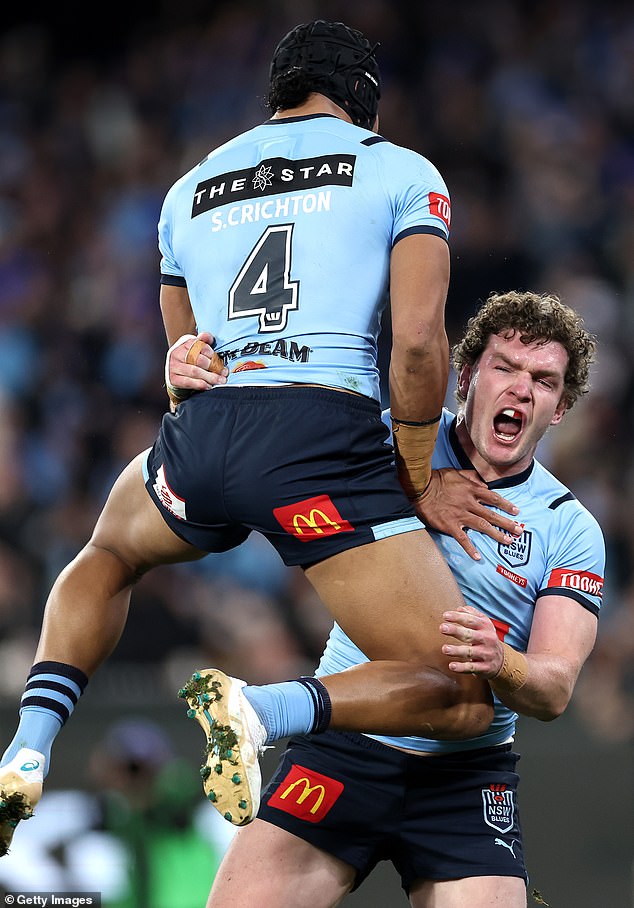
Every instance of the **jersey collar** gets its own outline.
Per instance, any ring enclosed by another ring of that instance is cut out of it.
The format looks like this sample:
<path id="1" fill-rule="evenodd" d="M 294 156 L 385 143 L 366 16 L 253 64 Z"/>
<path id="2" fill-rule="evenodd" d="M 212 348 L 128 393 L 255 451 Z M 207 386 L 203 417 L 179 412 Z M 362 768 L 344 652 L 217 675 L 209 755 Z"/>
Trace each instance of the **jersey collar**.
<path id="1" fill-rule="evenodd" d="M 457 418 L 455 415 L 449 429 L 449 441 L 452 449 L 462 469 L 477 471 L 459 442 L 456 430 Z M 489 489 L 495 489 L 506 488 L 522 484 L 529 478 L 533 471 L 535 462 L 532 460 L 528 467 L 519 473 L 489 482 L 485 483 Z"/>
<path id="2" fill-rule="evenodd" d="M 332 114 L 326 113 L 312 113 L 314 114 L 303 115 L 292 117 L 287 117 L 276 119 L 271 118 L 265 121 L 263 125 L 275 125 L 293 122 L 297 122 L 326 117 L 334 119 L 342 119 Z"/>

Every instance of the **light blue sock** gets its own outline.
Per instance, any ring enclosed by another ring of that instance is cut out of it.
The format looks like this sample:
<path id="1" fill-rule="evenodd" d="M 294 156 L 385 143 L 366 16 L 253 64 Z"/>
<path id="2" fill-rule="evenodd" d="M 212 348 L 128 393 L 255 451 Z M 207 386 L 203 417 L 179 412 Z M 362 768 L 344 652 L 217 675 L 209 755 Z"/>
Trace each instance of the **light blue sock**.
<path id="1" fill-rule="evenodd" d="M 314 725 L 316 712 L 314 701 L 308 688 L 300 681 L 290 681 L 259 686 L 246 685 L 242 690 L 267 731 L 267 744 L 294 734 L 305 734 L 311 731 Z"/>
<path id="2" fill-rule="evenodd" d="M 21 700 L 20 719 L 16 734 L 3 756 L 0 765 L 10 761 L 22 747 L 37 751 L 46 757 L 45 777 L 50 767 L 50 757 L 53 741 L 73 711 L 88 682 L 86 675 L 79 669 L 73 666 L 55 661 L 41 661 L 32 666 Z"/>
<path id="3" fill-rule="evenodd" d="M 62 720 L 58 716 L 43 708 L 32 706 L 22 708 L 18 728 L 14 737 L 0 761 L 0 765 L 3 765 L 11 760 L 21 748 L 29 748 L 43 754 L 46 758 L 45 771 L 45 777 L 48 773 L 51 749 L 54 739 L 62 727 Z"/>

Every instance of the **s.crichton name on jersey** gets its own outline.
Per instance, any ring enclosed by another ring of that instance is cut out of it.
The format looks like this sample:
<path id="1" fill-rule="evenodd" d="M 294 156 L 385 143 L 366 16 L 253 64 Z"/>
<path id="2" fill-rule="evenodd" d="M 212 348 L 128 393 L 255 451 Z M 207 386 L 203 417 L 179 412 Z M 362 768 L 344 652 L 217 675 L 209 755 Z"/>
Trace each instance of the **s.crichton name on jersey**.
<path id="1" fill-rule="evenodd" d="M 331 191 L 305 192 L 329 186 L 352 187 L 356 157 L 348 154 L 336 154 L 302 159 L 297 161 L 279 157 L 266 159 L 252 167 L 220 174 L 198 184 L 194 193 L 191 218 L 226 205 L 234 205 L 225 213 L 217 212 L 212 216 L 213 230 L 259 220 L 292 216 L 330 210 Z M 280 196 L 265 202 L 256 201 L 266 196 Z"/>
<path id="2" fill-rule="evenodd" d="M 211 232 L 217 232 L 225 228 L 270 219 L 296 217 L 299 213 L 308 214 L 330 211 L 331 203 L 331 190 L 322 191 L 316 193 L 310 192 L 300 195 L 287 196 L 262 202 L 246 202 L 237 206 L 233 206 L 226 211 L 214 211 L 211 216 L 212 225 Z"/>

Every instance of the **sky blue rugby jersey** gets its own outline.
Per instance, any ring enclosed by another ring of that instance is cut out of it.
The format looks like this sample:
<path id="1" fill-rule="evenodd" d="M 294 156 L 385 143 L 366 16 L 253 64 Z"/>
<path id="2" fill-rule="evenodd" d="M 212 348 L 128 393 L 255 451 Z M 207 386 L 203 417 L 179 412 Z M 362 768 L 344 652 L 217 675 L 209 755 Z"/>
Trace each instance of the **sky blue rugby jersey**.
<path id="1" fill-rule="evenodd" d="M 410 233 L 430 233 L 448 239 L 450 216 L 448 189 L 435 167 L 419 154 L 333 116 L 315 115 L 267 121 L 219 147 L 172 186 L 165 198 L 159 224 L 162 282 L 187 287 L 198 331 L 208 330 L 216 336 L 216 348 L 230 370 L 229 384 L 317 383 L 352 390 L 379 400 L 379 377 L 376 363 L 377 339 L 387 298 L 390 252 L 396 241 Z"/>
<path id="2" fill-rule="evenodd" d="M 485 613 L 495 622 L 499 637 L 516 649 L 526 652 L 536 600 L 542 595 L 568 596 L 597 616 L 601 605 L 605 558 L 603 534 L 597 522 L 564 485 L 536 460 L 522 473 L 488 484 L 521 509 L 517 519 L 524 525 L 522 536 L 507 546 L 478 533 L 476 545 L 483 558 L 479 562 L 472 560 L 452 537 L 430 530 L 456 578 L 467 603 Z M 486 733 L 475 739 L 442 742 L 423 738 L 374 736 L 379 740 L 398 746 L 430 752 L 444 752 L 482 747 L 509 741 L 514 733 L 517 714 L 496 699 L 494 720 Z M 434 468 L 474 469 L 456 438 L 454 414 L 444 410 L 432 463 Z M 368 660 L 336 624 L 330 635 L 316 675 L 330 674 Z"/>

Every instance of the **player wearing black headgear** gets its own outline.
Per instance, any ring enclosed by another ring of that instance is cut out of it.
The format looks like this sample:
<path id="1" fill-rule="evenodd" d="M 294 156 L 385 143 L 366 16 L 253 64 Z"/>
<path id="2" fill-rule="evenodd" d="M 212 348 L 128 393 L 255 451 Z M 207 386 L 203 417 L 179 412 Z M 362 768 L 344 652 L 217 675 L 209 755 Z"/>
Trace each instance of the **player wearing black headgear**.
<path id="1" fill-rule="evenodd" d="M 280 41 L 274 53 L 270 69 L 270 89 L 268 104 L 271 110 L 276 111 L 295 107 L 304 101 L 311 92 L 319 92 L 332 100 L 347 112 L 354 124 L 371 130 L 374 126 L 380 95 L 380 73 L 375 54 L 378 44 L 371 45 L 361 32 L 342 23 L 317 20 L 295 27 Z"/>

